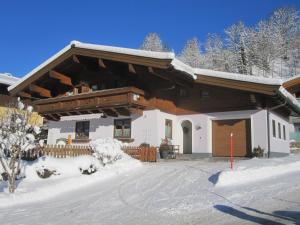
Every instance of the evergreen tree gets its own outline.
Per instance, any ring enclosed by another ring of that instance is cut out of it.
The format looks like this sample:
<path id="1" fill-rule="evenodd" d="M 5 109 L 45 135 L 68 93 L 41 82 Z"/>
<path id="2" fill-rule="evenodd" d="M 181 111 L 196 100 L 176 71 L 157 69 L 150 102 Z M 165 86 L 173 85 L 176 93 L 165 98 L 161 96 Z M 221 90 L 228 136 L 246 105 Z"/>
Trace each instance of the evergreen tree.
<path id="1" fill-rule="evenodd" d="M 157 33 L 150 33 L 148 34 L 147 34 L 140 48 L 140 49 L 145 50 L 152 51 L 156 51 L 161 52 L 166 51 L 166 44 L 163 43 L 161 39 Z"/>
<path id="2" fill-rule="evenodd" d="M 193 38 L 189 40 L 186 43 L 179 56 L 179 59 L 183 62 L 193 67 L 197 67 L 199 68 L 203 66 L 203 58 L 201 55 L 200 50 L 200 46 L 199 42 L 197 38 Z"/>

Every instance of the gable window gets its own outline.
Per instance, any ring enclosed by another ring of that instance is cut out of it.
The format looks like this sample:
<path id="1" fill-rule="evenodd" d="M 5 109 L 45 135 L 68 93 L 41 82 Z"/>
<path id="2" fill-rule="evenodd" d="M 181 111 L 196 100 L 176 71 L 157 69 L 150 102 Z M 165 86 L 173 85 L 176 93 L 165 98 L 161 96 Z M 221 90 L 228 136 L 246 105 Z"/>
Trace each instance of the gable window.
<path id="1" fill-rule="evenodd" d="M 281 125 L 278 121 L 278 138 L 281 139 Z"/>
<path id="2" fill-rule="evenodd" d="M 200 98 L 206 98 L 210 97 L 209 92 L 206 90 L 200 90 Z"/>
<path id="3" fill-rule="evenodd" d="M 276 127 L 275 120 L 272 120 L 272 127 L 273 133 L 273 137 L 276 137 Z"/>
<path id="4" fill-rule="evenodd" d="M 168 139 L 172 139 L 172 120 L 166 119 L 165 122 L 165 138 Z"/>
<path id="5" fill-rule="evenodd" d="M 286 140 L 286 132 L 285 125 L 283 125 L 283 139 Z"/>
<path id="6" fill-rule="evenodd" d="M 183 88 L 180 88 L 179 92 L 179 96 L 182 97 L 188 97 L 188 93 L 187 89 Z"/>
<path id="7" fill-rule="evenodd" d="M 76 121 L 75 132 L 75 138 L 78 139 L 87 139 L 89 138 L 90 122 L 88 121 L 78 121 L 77 123 Z"/>
<path id="8" fill-rule="evenodd" d="M 114 120 L 114 138 L 130 138 L 131 136 L 131 119 L 118 119 Z"/>

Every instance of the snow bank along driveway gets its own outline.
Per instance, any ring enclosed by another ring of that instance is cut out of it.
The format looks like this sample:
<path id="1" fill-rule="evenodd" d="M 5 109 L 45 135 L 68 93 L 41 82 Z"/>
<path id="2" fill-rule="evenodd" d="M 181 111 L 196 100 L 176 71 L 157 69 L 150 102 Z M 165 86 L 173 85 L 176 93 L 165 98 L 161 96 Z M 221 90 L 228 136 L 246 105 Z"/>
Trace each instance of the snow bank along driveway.
<path id="1" fill-rule="evenodd" d="M 300 154 L 298 155 L 292 155 L 287 157 L 267 159 L 256 158 L 239 163 L 237 165 L 233 170 L 228 169 L 217 174 L 215 178 L 216 186 L 242 185 L 247 183 L 251 183 L 267 179 L 274 177 L 296 172 L 300 173 Z"/>
<path id="2" fill-rule="evenodd" d="M 137 169 L 91 185 L 42 201 L 29 204 L 19 205 L 0 209 L 0 218 L 1 224 L 29 224 L 33 225 L 42 224 L 49 224 L 53 225 L 60 224 L 107 224 L 111 225 L 124 224 L 230 224 L 296 224 L 297 219 L 300 219 L 300 176 L 296 173 L 291 173 L 243 185 L 215 186 L 214 178 L 220 170 L 227 170 L 229 162 L 212 162 L 208 160 L 184 161 L 164 162 L 152 164 L 145 164 Z M 237 163 L 239 167 L 252 162 L 243 160 Z M 298 156 L 293 158 L 297 161 Z"/>

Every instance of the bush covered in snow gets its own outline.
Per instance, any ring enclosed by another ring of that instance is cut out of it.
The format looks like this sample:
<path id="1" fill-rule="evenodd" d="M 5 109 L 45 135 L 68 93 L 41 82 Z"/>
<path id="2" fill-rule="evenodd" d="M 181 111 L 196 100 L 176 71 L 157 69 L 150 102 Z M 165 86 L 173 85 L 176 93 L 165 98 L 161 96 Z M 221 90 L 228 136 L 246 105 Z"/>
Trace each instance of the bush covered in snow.
<path id="1" fill-rule="evenodd" d="M 18 99 L 16 103 L 10 103 L 10 106 L 6 108 L 4 113 L 1 118 L 0 123 L 0 173 L 5 175 L 8 179 L 9 191 L 14 193 L 15 187 L 15 181 L 20 174 L 21 157 L 23 153 L 34 148 L 37 145 L 35 136 L 40 133 L 40 128 L 34 124 L 30 123 L 30 119 L 32 114 L 32 106 L 26 106 Z"/>
<path id="2" fill-rule="evenodd" d="M 121 150 L 121 146 L 122 142 L 119 141 L 111 138 L 105 138 L 103 139 L 98 139 L 91 142 L 90 144 L 94 152 L 93 156 L 94 155 L 97 159 L 99 159 L 102 164 L 105 165 L 109 163 L 112 163 L 122 158 L 124 155 L 123 151 Z"/>

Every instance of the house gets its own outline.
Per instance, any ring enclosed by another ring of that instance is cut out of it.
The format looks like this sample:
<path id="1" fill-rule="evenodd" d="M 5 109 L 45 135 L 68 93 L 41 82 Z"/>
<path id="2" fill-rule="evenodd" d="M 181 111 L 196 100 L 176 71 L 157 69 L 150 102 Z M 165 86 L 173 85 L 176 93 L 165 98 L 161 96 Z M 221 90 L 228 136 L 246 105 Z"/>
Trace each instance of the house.
<path id="1" fill-rule="evenodd" d="M 8 73 L 0 73 L 0 115 L 3 114 L 3 110 L 8 104 L 12 99 L 11 95 L 10 97 L 9 94 L 9 93 L 7 89 L 8 87 L 18 81 L 18 78 L 15 77 Z"/>
<path id="2" fill-rule="evenodd" d="M 15 77 L 8 73 L 0 73 L 0 118 L 4 116 L 7 112 L 7 107 L 9 107 L 13 104 L 15 104 L 16 98 L 12 96 L 10 96 L 8 91 L 8 87 L 16 83 L 19 79 L 20 78 Z M 28 121 L 32 124 L 39 124 L 39 125 L 43 124 L 43 118 L 40 116 L 35 112 L 34 111 L 30 118 L 30 121 Z"/>
<path id="3" fill-rule="evenodd" d="M 288 118 L 292 115 L 300 115 L 300 104 L 284 87 L 284 81 L 277 79 L 272 79 L 193 68 L 176 59 L 174 53 L 168 52 L 155 52 L 90 44 L 73 41 L 59 52 L 34 69 L 16 83 L 9 87 L 9 91 L 12 96 L 19 96 L 25 99 L 31 99 L 36 111 L 46 118 L 49 122 L 48 144 L 54 144 L 63 138 L 72 138 L 73 143 L 82 144 L 87 144 L 92 140 L 97 138 L 112 137 L 135 146 L 145 143 L 155 146 L 159 146 L 163 139 L 167 138 L 175 145 L 180 145 L 180 153 L 202 156 L 229 156 L 229 137 L 233 134 L 234 150 L 234 156 L 250 156 L 253 148 L 259 146 L 264 149 L 266 154 L 270 156 L 283 156 L 289 154 L 289 145 Z"/>
<path id="4" fill-rule="evenodd" d="M 299 86 L 300 79 L 300 75 L 288 79 L 284 84 L 284 86 L 300 103 L 300 84 Z M 290 119 L 290 139 L 296 141 L 296 142 L 300 142 L 300 117 L 291 116 Z"/>

